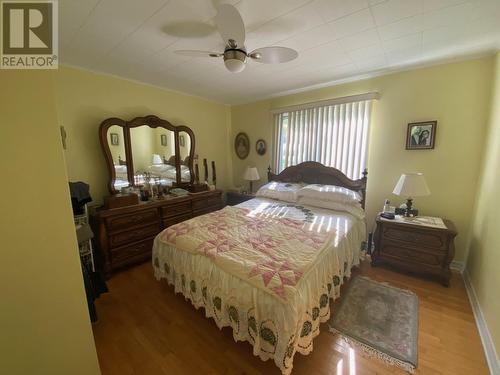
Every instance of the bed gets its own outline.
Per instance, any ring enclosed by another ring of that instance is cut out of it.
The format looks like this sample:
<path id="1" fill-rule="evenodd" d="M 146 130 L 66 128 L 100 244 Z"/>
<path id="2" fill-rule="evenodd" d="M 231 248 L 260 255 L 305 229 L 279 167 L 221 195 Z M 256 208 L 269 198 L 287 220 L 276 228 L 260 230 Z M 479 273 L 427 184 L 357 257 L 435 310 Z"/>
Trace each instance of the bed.
<path id="1" fill-rule="evenodd" d="M 358 265 L 363 255 L 366 227 L 363 215 L 328 209 L 264 197 L 257 197 L 234 207 L 230 207 L 177 224 L 166 229 L 155 238 L 153 250 L 153 264 L 155 277 L 174 286 L 175 291 L 183 294 L 197 308 L 203 307 L 206 316 L 214 319 L 218 327 L 231 326 L 235 341 L 248 341 L 253 347 L 253 354 L 264 360 L 272 359 L 284 375 L 292 372 L 294 353 L 309 354 L 313 348 L 313 340 L 319 333 L 320 324 L 330 319 L 330 302 L 339 297 L 341 284 L 350 276 L 352 267 Z M 306 162 L 286 169 L 278 175 L 268 173 L 268 180 L 291 186 L 296 183 L 333 185 L 347 188 L 359 194 L 360 207 L 364 208 L 366 176 L 359 180 L 351 180 L 339 171 L 314 162 Z"/>
<path id="2" fill-rule="evenodd" d="M 176 183 L 176 170 L 175 165 L 168 164 L 164 164 L 156 165 L 154 164 L 147 167 L 147 172 L 151 173 L 152 176 L 159 177 L 164 185 L 170 186 Z M 191 178 L 189 167 L 185 165 L 181 164 L 180 167 L 181 178 L 181 182 L 189 182 Z"/>

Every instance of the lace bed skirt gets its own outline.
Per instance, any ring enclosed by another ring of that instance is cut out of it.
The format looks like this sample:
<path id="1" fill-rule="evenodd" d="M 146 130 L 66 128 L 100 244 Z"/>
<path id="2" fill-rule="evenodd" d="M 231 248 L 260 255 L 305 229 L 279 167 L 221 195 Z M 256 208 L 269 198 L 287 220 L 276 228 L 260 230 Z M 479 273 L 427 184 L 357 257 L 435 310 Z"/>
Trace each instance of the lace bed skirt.
<path id="1" fill-rule="evenodd" d="M 159 280 L 164 279 L 173 286 L 176 293 L 181 293 L 197 308 L 204 307 L 206 317 L 213 318 L 220 329 L 227 326 L 232 328 L 234 341 L 248 341 L 253 347 L 253 354 L 264 360 L 272 359 L 284 374 L 290 374 L 293 366 L 293 359 L 296 352 L 306 355 L 313 350 L 313 340 L 319 333 L 320 323 L 326 322 L 330 316 L 330 302 L 339 297 L 341 286 L 345 278 L 350 277 L 352 267 L 359 264 L 361 255 L 361 244 L 364 239 L 364 229 L 352 228 L 348 236 L 343 239 L 337 247 L 325 252 L 319 262 L 301 278 L 299 291 L 294 299 L 284 303 L 268 293 L 226 272 L 218 267 L 207 257 L 177 250 L 175 247 L 164 244 L 156 237 L 153 249 L 153 264 L 155 277 Z"/>

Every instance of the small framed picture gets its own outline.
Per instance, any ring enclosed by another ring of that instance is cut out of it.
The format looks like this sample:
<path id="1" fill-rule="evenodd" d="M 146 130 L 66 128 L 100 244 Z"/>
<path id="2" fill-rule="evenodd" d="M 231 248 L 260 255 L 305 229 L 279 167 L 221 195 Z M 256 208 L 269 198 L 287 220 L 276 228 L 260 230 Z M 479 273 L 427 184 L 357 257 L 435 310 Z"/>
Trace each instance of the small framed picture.
<path id="1" fill-rule="evenodd" d="M 409 123 L 407 130 L 406 149 L 410 150 L 433 149 L 435 144 L 435 138 L 437 123 L 437 121 L 426 121 L 428 122 Z"/>
<path id="2" fill-rule="evenodd" d="M 248 135 L 245 133 L 241 132 L 236 135 L 234 144 L 235 152 L 239 158 L 243 160 L 244 159 L 249 155 L 250 147 L 250 143 Z"/>
<path id="3" fill-rule="evenodd" d="M 262 156 L 263 155 L 266 153 L 267 147 L 265 140 L 261 139 L 259 139 L 256 143 L 256 150 L 257 154 Z"/>
<path id="4" fill-rule="evenodd" d="M 160 136 L 161 146 L 168 146 L 167 135 L 165 134 L 161 134 Z"/>
<path id="5" fill-rule="evenodd" d="M 110 139 L 111 145 L 116 146 L 120 145 L 119 144 L 119 137 L 118 133 L 110 133 Z"/>
<path id="6" fill-rule="evenodd" d="M 184 135 L 180 135 L 179 138 L 179 144 L 181 147 L 185 147 L 185 139 Z"/>

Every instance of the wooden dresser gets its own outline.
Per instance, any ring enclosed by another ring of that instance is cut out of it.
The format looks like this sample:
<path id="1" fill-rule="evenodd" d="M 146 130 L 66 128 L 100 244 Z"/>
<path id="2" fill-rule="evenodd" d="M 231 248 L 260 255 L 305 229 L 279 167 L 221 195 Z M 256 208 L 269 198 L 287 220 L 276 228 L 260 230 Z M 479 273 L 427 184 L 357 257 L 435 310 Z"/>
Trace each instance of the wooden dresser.
<path id="1" fill-rule="evenodd" d="M 192 193 L 184 197 L 167 197 L 163 200 L 142 203 L 135 205 L 112 209 L 99 209 L 90 215 L 90 223 L 95 234 L 95 241 L 98 252 L 102 258 L 103 270 L 106 277 L 110 277 L 113 271 L 125 266 L 151 259 L 153 241 L 156 235 L 164 229 L 172 225 L 200 215 L 214 211 L 223 207 L 222 194 L 220 190 Z"/>
<path id="2" fill-rule="evenodd" d="M 379 216 L 376 220 L 377 226 L 374 238 L 375 249 L 372 255 L 372 265 L 387 264 L 401 270 L 419 274 L 432 276 L 438 279 L 443 285 L 448 286 L 451 274 L 449 266 L 454 256 L 454 238 L 458 235 L 454 225 L 450 220 L 443 219 L 447 229 L 442 229 L 405 223 L 400 221 L 385 220 Z"/>

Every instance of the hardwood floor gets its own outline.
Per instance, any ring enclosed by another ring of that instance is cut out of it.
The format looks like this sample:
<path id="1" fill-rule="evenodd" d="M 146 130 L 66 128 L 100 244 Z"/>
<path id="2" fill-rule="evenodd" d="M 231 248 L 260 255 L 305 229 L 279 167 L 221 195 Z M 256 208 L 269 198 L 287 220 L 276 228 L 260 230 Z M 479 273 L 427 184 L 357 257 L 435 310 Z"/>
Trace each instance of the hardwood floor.
<path id="1" fill-rule="evenodd" d="M 121 374 L 154 375 L 171 374 L 281 374 L 272 361 L 264 362 L 253 356 L 250 344 L 245 342 L 234 343 L 229 327 L 219 331 L 213 320 L 205 318 L 202 309 L 197 310 L 179 294 L 175 295 L 172 287 L 154 280 L 151 264 L 147 263 L 119 273 L 108 282 L 110 292 L 100 297 L 96 304 L 100 321 L 93 326 L 94 334 L 102 375 Z M 388 282 L 394 286 L 414 291 L 419 298 L 418 374 L 465 374 L 469 375 L 488 374 L 487 364 L 461 275 L 453 273 L 450 289 L 436 283 L 412 277 L 381 268 L 373 268 L 365 262 L 355 273 L 368 276 L 376 280 Z M 295 355 L 293 374 L 345 375 L 364 374 L 407 374 L 394 366 L 388 366 L 376 359 L 365 358 L 357 351 L 352 349 L 339 337 L 328 332 L 326 324 L 322 324 L 322 333 L 314 340 L 314 350 L 309 356 Z"/>

